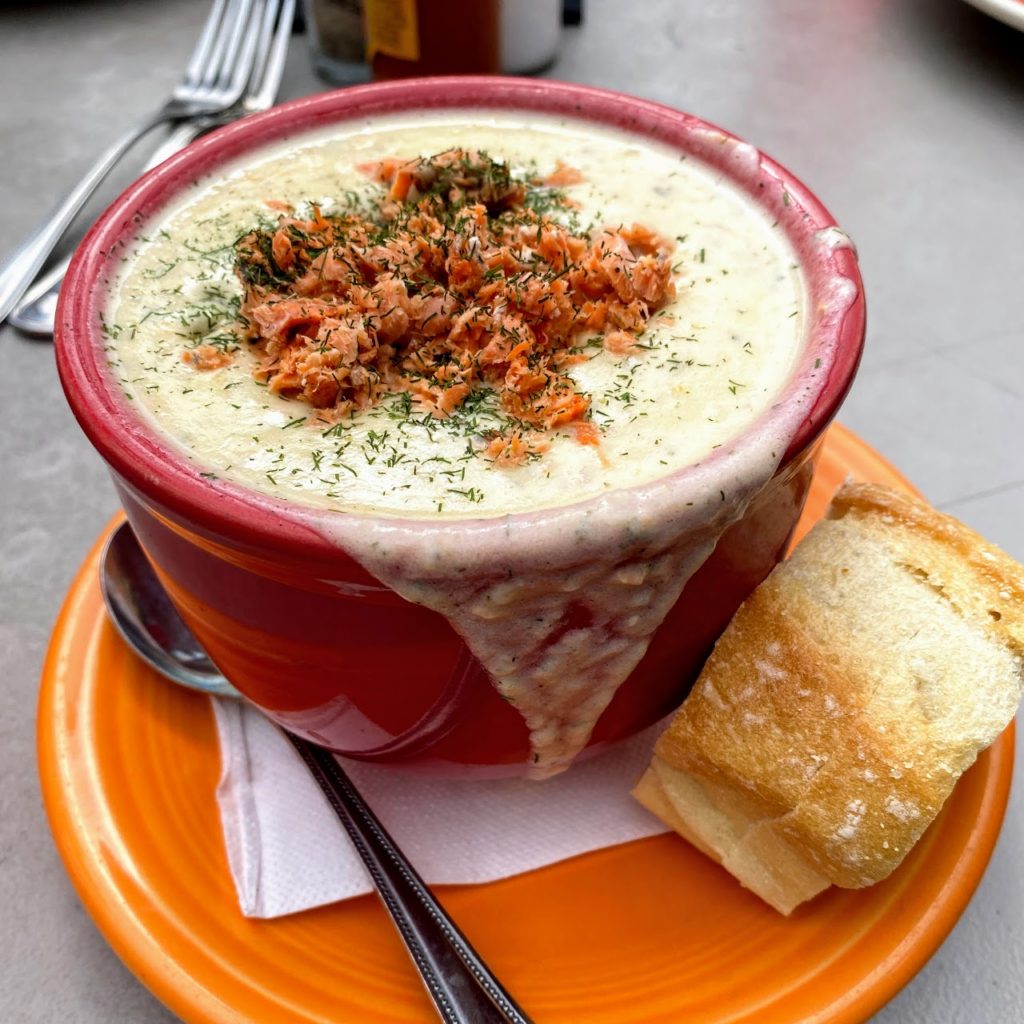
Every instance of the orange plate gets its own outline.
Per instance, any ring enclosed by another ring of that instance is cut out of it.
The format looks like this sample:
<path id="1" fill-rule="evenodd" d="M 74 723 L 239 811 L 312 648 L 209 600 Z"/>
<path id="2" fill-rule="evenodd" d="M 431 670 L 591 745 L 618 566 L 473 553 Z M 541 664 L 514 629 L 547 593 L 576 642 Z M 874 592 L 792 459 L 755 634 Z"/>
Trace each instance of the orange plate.
<path id="1" fill-rule="evenodd" d="M 61 854 L 82 899 L 115 951 L 156 995 L 188 1022 L 426 1022 L 436 1019 L 391 925 L 372 896 L 272 921 L 248 921 L 239 913 L 226 862 L 214 796 L 220 761 L 207 698 L 166 684 L 134 658 L 105 620 L 97 583 L 98 543 L 84 563 L 57 624 L 43 673 L 39 718 L 39 762 L 46 807 Z M 849 1022 L 865 1020 L 907 982 L 946 936 L 981 878 L 1000 828 L 1013 768 L 1012 726 L 962 779 L 936 823 L 890 880 L 865 891 L 831 890 L 786 920 L 741 888 L 725 872 L 675 836 L 661 836 L 600 851 L 498 883 L 442 889 L 442 899 L 484 956 L 537 1022 L 758 1022 Z M 829 432 L 805 519 L 820 517 L 830 494 L 847 474 L 908 488 L 897 473 L 852 434 L 837 425 Z"/>

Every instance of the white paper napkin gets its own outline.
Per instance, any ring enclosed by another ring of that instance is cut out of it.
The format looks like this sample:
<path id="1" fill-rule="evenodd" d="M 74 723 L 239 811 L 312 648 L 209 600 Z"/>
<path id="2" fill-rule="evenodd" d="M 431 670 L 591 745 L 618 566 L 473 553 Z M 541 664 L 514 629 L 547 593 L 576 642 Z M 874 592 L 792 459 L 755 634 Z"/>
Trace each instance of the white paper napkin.
<path id="1" fill-rule="evenodd" d="M 355 785 L 428 883 L 480 883 L 511 876 L 586 852 L 661 833 L 668 829 L 628 795 L 649 761 L 651 746 L 661 726 L 656 727 L 544 783 L 521 780 L 453 781 L 347 760 L 342 762 Z M 217 794 L 228 857 L 241 909 L 248 917 L 273 918 L 371 892 L 373 886 L 315 781 L 282 734 L 255 709 L 237 701 L 213 699 L 223 762 Z"/>

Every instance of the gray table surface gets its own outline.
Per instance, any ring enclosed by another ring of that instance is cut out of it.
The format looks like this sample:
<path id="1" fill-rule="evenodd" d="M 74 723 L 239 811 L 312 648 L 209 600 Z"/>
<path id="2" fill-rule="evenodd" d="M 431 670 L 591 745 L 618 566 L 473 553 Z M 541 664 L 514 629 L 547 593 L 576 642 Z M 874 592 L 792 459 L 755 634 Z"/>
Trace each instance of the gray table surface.
<path id="1" fill-rule="evenodd" d="M 858 244 L 868 295 L 869 329 L 865 363 L 840 417 L 904 471 L 936 505 L 957 515 L 1021 560 L 1024 549 L 1024 37 L 955 0 L 721 0 L 717 3 L 587 0 L 585 26 L 568 32 L 550 76 L 617 89 L 687 109 L 742 135 L 787 165 L 815 190 Z M 2 328 L 0 350 L 13 382 L 0 402 L 4 484 L 0 490 L 0 640 L 4 684 L 0 692 L 0 915 L 0 1019 L 13 1022 L 166 1022 L 175 1019 L 125 970 L 86 916 L 56 853 L 41 805 L 35 765 L 34 730 L 37 679 L 48 635 L 74 570 L 117 504 L 104 470 L 65 408 L 50 348 Z M 164 96 L 179 74 L 205 13 L 206 0 L 42 3 L 0 8 L 0 203 L 9 243 L 26 233 L 105 143 Z M 875 1017 L 882 1024 L 1020 1021 L 1024 1011 L 1024 799 L 1015 790 L 998 845 L 980 888 L 950 937 L 912 983 Z M 281 97 L 320 91 L 301 38 L 294 39 Z"/>

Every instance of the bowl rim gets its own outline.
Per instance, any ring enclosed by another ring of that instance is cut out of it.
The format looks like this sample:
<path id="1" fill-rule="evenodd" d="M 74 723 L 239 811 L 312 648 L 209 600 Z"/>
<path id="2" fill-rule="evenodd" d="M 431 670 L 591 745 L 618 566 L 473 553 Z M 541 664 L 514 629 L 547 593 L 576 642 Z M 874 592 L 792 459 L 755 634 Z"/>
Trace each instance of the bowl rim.
<path id="1" fill-rule="evenodd" d="M 849 390 L 862 353 L 866 318 L 863 285 L 852 244 L 817 197 L 788 170 L 738 137 L 702 119 L 658 103 L 607 90 L 547 80 L 468 76 L 412 79 L 352 87 L 297 99 L 225 126 L 198 140 L 128 186 L 95 223 L 76 251 L 60 295 L 55 324 L 55 347 L 59 375 L 70 406 L 84 432 L 118 478 L 163 513 L 212 538 L 228 539 L 231 545 L 319 559 L 346 557 L 315 523 L 326 511 L 273 496 L 225 479 L 208 480 L 182 450 L 163 438 L 138 414 L 118 383 L 105 355 L 104 299 L 118 263 L 143 226 L 197 180 L 269 144 L 345 121 L 417 111 L 507 110 L 556 116 L 625 130 L 694 155 L 732 179 L 760 208 L 771 210 L 803 262 L 810 309 L 827 307 L 830 287 L 843 278 L 856 290 L 848 306 L 814 320 L 802 358 L 777 402 L 729 444 L 738 444 L 789 397 L 813 389 L 814 397 L 780 465 L 804 451 L 828 425 Z M 592 498 L 567 506 L 479 518 L 439 519 L 346 514 L 346 520 L 361 518 L 424 530 L 488 530 L 497 522 L 525 521 L 584 507 L 597 500 Z M 684 474 L 694 467 L 682 467 L 661 480 Z"/>

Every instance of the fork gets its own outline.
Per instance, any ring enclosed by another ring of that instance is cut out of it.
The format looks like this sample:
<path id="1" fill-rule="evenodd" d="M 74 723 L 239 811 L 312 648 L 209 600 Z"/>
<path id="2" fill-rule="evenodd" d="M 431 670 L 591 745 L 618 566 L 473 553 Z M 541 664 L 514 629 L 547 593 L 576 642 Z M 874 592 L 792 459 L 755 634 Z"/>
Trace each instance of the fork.
<path id="1" fill-rule="evenodd" d="M 240 99 L 253 66 L 261 22 L 258 16 L 263 0 L 215 0 L 182 80 L 159 110 L 142 120 L 104 152 L 79 183 L 42 224 L 14 252 L 0 267 L 0 321 L 4 320 L 21 297 L 80 209 L 117 162 L 141 137 L 160 124 L 219 113 L 231 107 Z"/>
<path id="2" fill-rule="evenodd" d="M 275 0 L 270 0 L 264 9 L 253 69 L 244 94 L 237 104 L 218 115 L 191 119 L 177 125 L 151 156 L 144 169 L 148 171 L 176 153 L 204 133 L 246 115 L 268 109 L 275 102 L 282 75 L 295 12 L 295 0 L 281 0 L 279 8 Z M 36 279 L 7 318 L 7 322 L 24 334 L 38 338 L 52 338 L 57 302 L 61 285 L 72 258 L 70 254 Z"/>

